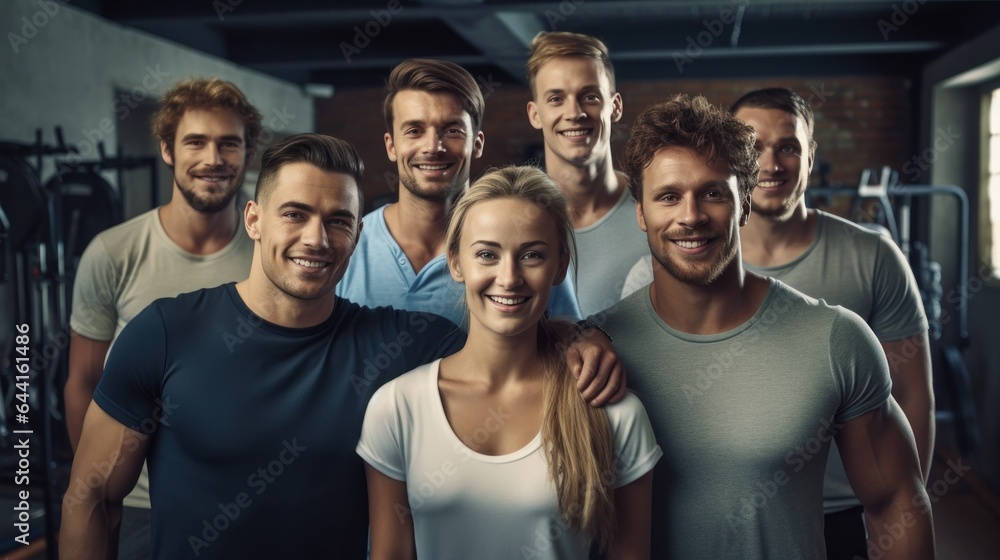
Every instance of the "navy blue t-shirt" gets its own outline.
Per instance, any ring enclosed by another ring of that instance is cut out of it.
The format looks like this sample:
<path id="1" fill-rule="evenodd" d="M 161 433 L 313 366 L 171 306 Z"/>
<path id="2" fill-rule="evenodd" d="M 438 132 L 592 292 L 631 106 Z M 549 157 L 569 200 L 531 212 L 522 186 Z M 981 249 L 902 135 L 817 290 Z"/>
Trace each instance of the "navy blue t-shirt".
<path id="1" fill-rule="evenodd" d="M 132 430 L 150 434 L 149 464 L 154 559 L 201 558 L 366 558 L 368 514 L 364 464 L 355 451 L 368 401 L 377 387 L 405 372 L 460 349 L 466 337 L 458 327 L 441 317 L 386 308 L 368 309 L 338 297 L 331 317 L 319 326 L 302 329 L 286 328 L 263 321 L 244 304 L 232 283 L 154 302 L 127 325 L 114 345 L 93 399 L 108 414 Z"/>

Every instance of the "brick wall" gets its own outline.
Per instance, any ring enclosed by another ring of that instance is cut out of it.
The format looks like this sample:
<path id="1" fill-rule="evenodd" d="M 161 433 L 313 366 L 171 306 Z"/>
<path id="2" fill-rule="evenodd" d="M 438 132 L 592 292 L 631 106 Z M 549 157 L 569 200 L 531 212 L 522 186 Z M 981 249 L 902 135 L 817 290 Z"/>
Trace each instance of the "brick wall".
<path id="1" fill-rule="evenodd" d="M 916 127 L 912 121 L 913 112 L 910 80 L 894 76 L 866 76 L 862 77 L 794 78 L 780 79 L 688 80 L 664 82 L 630 82 L 618 84 L 624 100 L 625 114 L 616 131 L 613 145 L 616 155 L 623 147 L 629 125 L 640 110 L 674 93 L 702 94 L 717 104 L 729 105 L 745 92 L 762 87 L 781 86 L 792 88 L 812 104 L 816 112 L 816 139 L 819 145 L 818 157 L 832 165 L 829 181 L 855 185 L 862 169 L 887 164 L 898 170 L 914 155 Z M 339 90 L 333 98 L 316 102 L 316 130 L 349 140 L 357 147 L 366 164 L 365 188 L 368 198 L 384 194 L 395 188 L 395 165 L 386 158 L 383 140 L 385 128 L 381 112 L 382 91 L 378 88 Z M 488 95 L 483 129 L 486 136 L 484 156 L 472 165 L 473 178 L 488 166 L 525 162 L 532 148 L 541 150 L 542 134 L 530 126 L 526 118 L 527 87 L 504 82 Z"/>

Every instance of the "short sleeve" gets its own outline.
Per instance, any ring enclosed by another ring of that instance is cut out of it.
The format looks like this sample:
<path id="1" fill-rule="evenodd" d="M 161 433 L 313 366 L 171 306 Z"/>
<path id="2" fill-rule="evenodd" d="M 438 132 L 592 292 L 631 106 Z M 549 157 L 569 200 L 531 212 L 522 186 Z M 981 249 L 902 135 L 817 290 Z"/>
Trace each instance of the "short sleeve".
<path id="1" fill-rule="evenodd" d="M 356 448 L 358 455 L 375 469 L 394 480 L 405 481 L 405 467 L 400 435 L 402 431 L 395 401 L 395 388 L 397 384 L 393 380 L 377 390 L 369 401 L 362 426 L 361 436 Z"/>
<path id="2" fill-rule="evenodd" d="M 842 312 L 837 315 L 830 331 L 829 348 L 832 371 L 836 382 L 842 391 L 841 405 L 833 419 L 838 423 L 843 423 L 878 408 L 887 400 L 891 393 L 891 381 L 887 359 L 872 330 L 854 313 L 841 308 Z"/>
<path id="3" fill-rule="evenodd" d="M 879 341 L 886 342 L 903 339 L 922 333 L 928 329 L 928 323 L 923 305 L 914 276 L 902 253 L 894 243 L 885 236 L 878 236 L 878 244 L 873 282 L 873 311 L 870 324 Z"/>
<path id="4" fill-rule="evenodd" d="M 404 311 L 394 311 L 396 338 L 404 352 L 404 360 L 402 372 L 409 371 L 423 365 L 453 354 L 464 346 L 467 333 L 446 318 L 432 313 Z"/>
<path id="5" fill-rule="evenodd" d="M 582 312 L 578 301 L 572 267 L 567 272 L 566 277 L 563 282 L 555 286 L 551 290 L 547 309 L 551 318 L 560 317 L 569 319 L 573 321 L 579 321 L 582 317 Z"/>
<path id="6" fill-rule="evenodd" d="M 615 456 L 613 462 L 615 477 L 614 488 L 620 488 L 640 478 L 651 470 L 662 456 L 662 452 L 656 441 L 651 424 L 646 411 L 639 398 L 629 391 L 621 401 L 605 407 L 610 421 L 614 439 Z"/>
<path id="7" fill-rule="evenodd" d="M 166 333 L 159 306 L 155 301 L 130 321 L 122 331 L 109 353 L 103 374 L 94 392 L 94 401 L 108 414 L 127 427 L 139 431 L 143 423 L 157 417 L 156 410 L 163 403 L 159 402 L 164 374 L 166 370 Z M 141 431 L 149 431 L 147 427 Z"/>
<path id="8" fill-rule="evenodd" d="M 70 324 L 72 330 L 87 338 L 102 341 L 109 341 L 113 339 L 117 324 L 118 315 L 115 303 L 116 299 L 116 276 L 114 263 L 99 235 L 92 240 L 81 257 L 75 277 L 73 288 L 73 297 Z"/>

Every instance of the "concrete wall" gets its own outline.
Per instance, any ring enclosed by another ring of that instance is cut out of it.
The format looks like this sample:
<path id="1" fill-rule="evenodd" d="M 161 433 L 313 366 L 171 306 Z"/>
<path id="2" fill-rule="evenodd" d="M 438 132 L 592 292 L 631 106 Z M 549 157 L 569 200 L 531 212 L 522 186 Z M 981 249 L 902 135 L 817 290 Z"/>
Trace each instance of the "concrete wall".
<path id="1" fill-rule="evenodd" d="M 313 130 L 313 102 L 297 86 L 128 28 L 123 27 L 68 5 L 42 0 L 4 0 L 0 5 L 0 20 L 5 39 L 0 51 L 0 140 L 32 142 L 37 128 L 41 128 L 47 143 L 55 143 L 54 126 L 61 126 L 67 143 L 78 147 L 82 158 L 96 158 L 96 143 L 103 141 L 108 152 L 115 153 L 121 133 L 132 143 L 135 135 L 119 129 L 142 129 L 146 123 L 125 122 L 131 119 L 147 119 L 148 111 L 140 111 L 140 103 L 158 97 L 174 83 L 188 76 L 217 76 L 235 83 L 260 110 L 273 137 Z M 141 187 L 129 183 L 130 203 L 125 215 L 133 215 L 149 206 L 148 195 L 141 192 Z M 139 151 L 133 146 L 123 147 L 125 152 L 137 155 L 155 145 L 151 142 Z M 170 184 L 161 182 L 161 192 L 169 196 Z M 45 175 L 51 174 L 52 168 L 47 165 Z M 106 176 L 113 183 L 114 174 Z"/>

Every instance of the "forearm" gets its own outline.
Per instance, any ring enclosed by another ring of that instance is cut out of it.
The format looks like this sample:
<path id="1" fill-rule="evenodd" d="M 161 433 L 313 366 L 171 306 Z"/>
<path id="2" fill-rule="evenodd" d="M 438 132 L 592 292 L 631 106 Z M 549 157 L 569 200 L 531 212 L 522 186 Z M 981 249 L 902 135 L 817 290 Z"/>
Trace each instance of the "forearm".
<path id="1" fill-rule="evenodd" d="M 934 558 L 934 540 L 930 501 L 923 486 L 911 485 L 907 491 L 899 491 L 883 505 L 865 505 L 865 516 L 868 532 L 868 548 L 870 557 L 886 560 L 925 560 Z"/>
<path id="2" fill-rule="evenodd" d="M 912 390 L 895 398 L 903 412 L 912 431 L 916 442 L 921 474 L 924 483 L 928 480 L 931 463 L 933 458 L 935 435 L 935 406 L 933 396 L 929 390 L 912 391 Z"/>
<path id="3" fill-rule="evenodd" d="M 84 419 L 89 408 L 97 381 L 85 375 L 75 375 L 71 371 L 64 388 L 64 396 L 66 416 L 66 424 L 72 450 L 76 453 L 82 432 Z"/>
<path id="4" fill-rule="evenodd" d="M 633 482 L 615 490 L 615 510 L 617 521 L 616 537 L 612 540 L 608 557 L 611 560 L 650 560 L 652 491 L 652 470 Z"/>
<path id="5" fill-rule="evenodd" d="M 63 500 L 62 519 L 59 537 L 60 560 L 113 560 L 117 558 L 118 533 L 121 517 L 122 502 L 113 504 L 100 500 L 93 500 L 84 484 L 71 484 Z"/>
<path id="6" fill-rule="evenodd" d="M 906 339 L 881 343 L 888 360 L 892 385 L 892 394 L 903 413 L 915 439 L 921 475 L 924 482 L 928 479 L 935 439 L 935 407 L 928 336 L 926 332 Z"/>
<path id="7" fill-rule="evenodd" d="M 94 391 L 103 374 L 103 367 L 110 345 L 110 341 L 93 340 L 71 330 L 68 366 L 68 378 L 64 389 L 67 429 L 72 449 L 76 453 L 82 433 L 84 420 L 92 399 Z"/>

